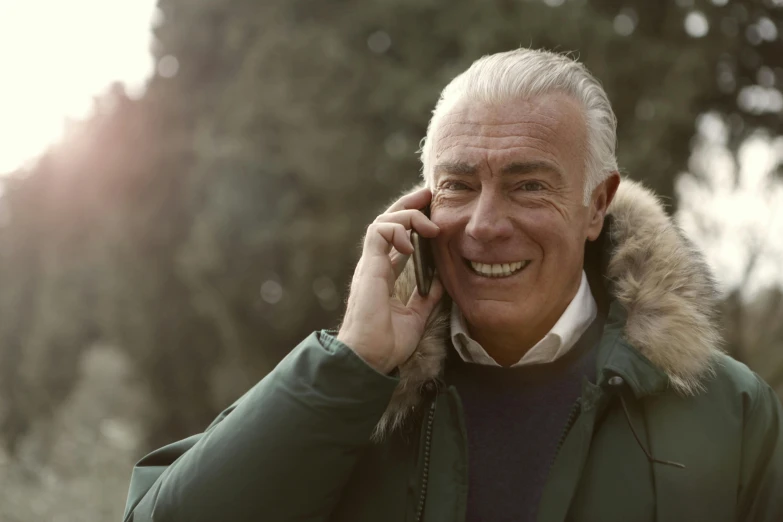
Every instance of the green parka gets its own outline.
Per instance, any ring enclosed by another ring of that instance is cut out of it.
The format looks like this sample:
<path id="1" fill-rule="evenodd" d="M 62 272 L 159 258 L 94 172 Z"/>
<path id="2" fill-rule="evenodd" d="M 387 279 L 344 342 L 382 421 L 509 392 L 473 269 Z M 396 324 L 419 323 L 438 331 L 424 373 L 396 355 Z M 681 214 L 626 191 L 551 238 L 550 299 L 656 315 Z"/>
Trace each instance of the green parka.
<path id="1" fill-rule="evenodd" d="M 538 521 L 623 521 L 783 521 L 783 411 L 775 394 L 759 377 L 718 350 L 719 338 L 713 320 L 713 292 L 710 276 L 700 257 L 682 238 L 652 194 L 630 180 L 622 180 L 601 239 L 586 250 L 586 268 L 606 323 L 597 350 L 597 382 L 586 382 L 562 438 L 538 510 Z M 142 459 L 133 470 L 125 517 L 126 521 L 188 522 L 241 521 L 449 522 L 465 520 L 468 481 L 466 433 L 459 394 L 443 374 L 443 360 L 450 345 L 446 302 L 433 315 L 416 353 L 392 376 L 379 374 L 326 331 L 310 335 L 258 384 L 222 414 L 203 433 L 161 448 Z M 408 268 L 396 285 L 403 298 L 414 290 Z"/>

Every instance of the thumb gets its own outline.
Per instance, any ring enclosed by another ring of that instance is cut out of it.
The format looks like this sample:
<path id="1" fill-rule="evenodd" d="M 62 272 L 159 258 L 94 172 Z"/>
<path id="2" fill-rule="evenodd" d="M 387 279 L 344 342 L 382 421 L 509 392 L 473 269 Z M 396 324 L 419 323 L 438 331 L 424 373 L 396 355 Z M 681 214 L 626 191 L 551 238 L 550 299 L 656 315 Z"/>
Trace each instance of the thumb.
<path id="1" fill-rule="evenodd" d="M 421 296 L 416 288 L 407 303 L 407 308 L 420 317 L 422 322 L 422 326 L 424 325 L 432 312 L 443 296 L 444 292 L 443 286 L 437 275 L 435 275 L 432 282 L 428 296 Z"/>

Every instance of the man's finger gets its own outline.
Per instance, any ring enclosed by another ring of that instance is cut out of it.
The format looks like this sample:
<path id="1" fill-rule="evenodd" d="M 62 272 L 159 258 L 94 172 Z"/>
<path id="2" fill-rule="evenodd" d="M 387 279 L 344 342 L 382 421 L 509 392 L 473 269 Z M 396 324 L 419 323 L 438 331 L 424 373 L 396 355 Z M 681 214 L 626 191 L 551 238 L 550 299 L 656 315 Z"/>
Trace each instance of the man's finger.
<path id="1" fill-rule="evenodd" d="M 410 255 L 413 251 L 413 246 L 408 233 L 404 226 L 398 223 L 373 223 L 368 228 L 365 238 L 364 255 L 388 255 L 392 247 L 404 255 Z"/>
<path id="2" fill-rule="evenodd" d="M 392 266 L 394 270 L 395 280 L 400 276 L 406 265 L 411 255 L 406 255 L 399 252 L 394 251 L 390 254 Z"/>
<path id="3" fill-rule="evenodd" d="M 401 210 L 396 212 L 384 213 L 376 218 L 375 223 L 397 223 L 402 225 L 407 229 L 413 229 L 423 236 L 431 238 L 436 236 L 441 229 L 436 225 L 419 210 Z"/>
<path id="4" fill-rule="evenodd" d="M 443 285 L 436 274 L 433 280 L 428 294 L 425 298 L 419 294 L 418 289 L 415 289 L 410 298 L 407 305 L 408 309 L 415 312 L 425 323 L 435 307 L 441 299 L 444 293 Z"/>
<path id="5" fill-rule="evenodd" d="M 407 209 L 422 209 L 431 201 L 432 195 L 430 189 L 425 187 L 414 191 L 403 196 L 392 204 L 385 212 L 389 213 Z"/>

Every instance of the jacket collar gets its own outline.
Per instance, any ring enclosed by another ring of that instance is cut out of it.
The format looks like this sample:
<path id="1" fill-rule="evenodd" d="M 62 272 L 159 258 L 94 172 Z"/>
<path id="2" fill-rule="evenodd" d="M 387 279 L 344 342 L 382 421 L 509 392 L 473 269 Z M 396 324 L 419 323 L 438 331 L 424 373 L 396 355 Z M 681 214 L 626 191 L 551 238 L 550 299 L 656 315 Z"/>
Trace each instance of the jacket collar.
<path id="1" fill-rule="evenodd" d="M 610 306 L 609 315 L 605 324 L 602 338 L 597 348 L 597 367 L 598 385 L 601 386 L 613 376 L 620 376 L 629 386 L 637 398 L 664 392 L 670 385 L 669 376 L 664 370 L 657 366 L 632 345 L 624 334 L 624 329 L 627 323 L 627 315 L 625 309 L 615 300 Z"/>
<path id="2" fill-rule="evenodd" d="M 670 389 L 684 396 L 696 394 L 703 389 L 705 380 L 712 375 L 720 340 L 715 315 L 717 294 L 712 276 L 700 253 L 692 246 L 668 216 L 656 195 L 636 182 L 624 178 L 608 211 L 606 224 L 600 238 L 586 247 L 585 265 L 599 308 L 607 317 L 597 356 L 599 386 L 612 375 L 621 375 L 638 398 Z M 444 298 L 429 318 L 423 337 L 411 358 L 399 368 L 400 382 L 384 415 L 376 428 L 375 437 L 380 438 L 400 425 L 421 403 L 423 386 L 439 377 L 450 345 L 449 324 L 450 299 Z M 395 294 L 405 303 L 415 289 L 415 277 L 410 261 L 395 285 Z"/>

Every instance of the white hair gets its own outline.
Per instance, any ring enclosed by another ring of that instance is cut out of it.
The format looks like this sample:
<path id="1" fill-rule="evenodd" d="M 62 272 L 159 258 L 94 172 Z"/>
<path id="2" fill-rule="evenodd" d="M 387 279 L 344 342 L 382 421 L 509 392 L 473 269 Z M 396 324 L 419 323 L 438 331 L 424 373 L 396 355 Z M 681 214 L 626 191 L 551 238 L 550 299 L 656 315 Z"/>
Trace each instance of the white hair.
<path id="1" fill-rule="evenodd" d="M 570 96 L 582 105 L 587 131 L 587 146 L 585 170 L 584 204 L 588 205 L 594 189 L 612 173 L 618 170 L 615 153 L 616 139 L 616 118 L 606 94 L 598 80 L 580 63 L 568 56 L 546 51 L 523 48 L 482 57 L 476 61 L 464 72 L 455 78 L 444 88 L 436 105 L 420 150 L 423 176 L 427 186 L 432 187 L 433 177 L 432 155 L 433 137 L 441 119 L 459 102 L 465 100 L 488 104 L 495 104 L 530 98 L 540 95 L 562 93 Z"/>

